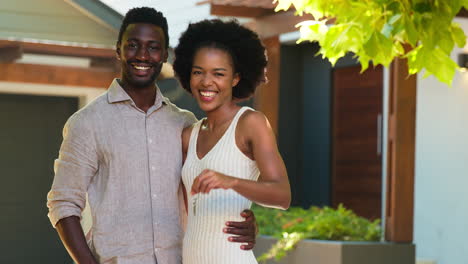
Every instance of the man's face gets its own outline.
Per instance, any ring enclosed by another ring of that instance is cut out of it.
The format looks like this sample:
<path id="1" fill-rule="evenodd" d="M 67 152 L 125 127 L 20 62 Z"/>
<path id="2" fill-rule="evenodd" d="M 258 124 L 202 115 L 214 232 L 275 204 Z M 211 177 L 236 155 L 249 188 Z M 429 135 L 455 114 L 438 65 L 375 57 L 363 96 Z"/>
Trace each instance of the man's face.
<path id="1" fill-rule="evenodd" d="M 150 24 L 139 23 L 128 25 L 116 50 L 118 59 L 121 61 L 122 75 L 122 81 L 124 85 L 128 85 L 134 88 L 144 88 L 153 85 L 162 68 L 162 64 L 167 61 L 167 51 L 165 47 L 166 42 L 163 31 L 160 27 Z"/>

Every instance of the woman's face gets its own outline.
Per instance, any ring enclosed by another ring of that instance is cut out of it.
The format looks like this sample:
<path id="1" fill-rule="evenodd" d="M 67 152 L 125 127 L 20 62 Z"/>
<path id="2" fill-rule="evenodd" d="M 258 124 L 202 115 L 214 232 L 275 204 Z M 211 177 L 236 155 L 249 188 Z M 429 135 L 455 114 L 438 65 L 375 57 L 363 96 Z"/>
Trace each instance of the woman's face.
<path id="1" fill-rule="evenodd" d="M 238 74 L 234 72 L 233 63 L 230 54 L 223 50 L 210 47 L 205 47 L 199 49 L 195 54 L 191 73 L 190 82 L 191 91 L 194 97 L 197 101 L 201 109 L 206 112 L 212 111 L 224 105 L 232 102 L 232 88 L 239 82 L 240 78 Z"/>

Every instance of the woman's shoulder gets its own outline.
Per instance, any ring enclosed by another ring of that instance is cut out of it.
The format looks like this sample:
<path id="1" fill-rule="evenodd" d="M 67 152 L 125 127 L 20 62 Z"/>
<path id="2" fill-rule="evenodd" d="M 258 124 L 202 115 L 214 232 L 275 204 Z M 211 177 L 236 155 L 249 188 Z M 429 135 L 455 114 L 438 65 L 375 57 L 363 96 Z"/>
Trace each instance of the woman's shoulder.
<path id="1" fill-rule="evenodd" d="M 240 117 L 238 123 L 240 126 L 244 127 L 244 126 L 248 128 L 248 127 L 252 128 L 265 126 L 269 126 L 269 123 L 267 117 L 262 112 L 255 110 L 251 108 L 247 108 L 244 112 Z"/>
<path id="2" fill-rule="evenodd" d="M 272 129 L 270 124 L 267 118 L 264 113 L 255 110 L 250 108 L 243 113 L 240 117 L 237 125 L 237 129 L 236 133 L 242 137 L 249 142 L 265 135 L 271 133 Z"/>

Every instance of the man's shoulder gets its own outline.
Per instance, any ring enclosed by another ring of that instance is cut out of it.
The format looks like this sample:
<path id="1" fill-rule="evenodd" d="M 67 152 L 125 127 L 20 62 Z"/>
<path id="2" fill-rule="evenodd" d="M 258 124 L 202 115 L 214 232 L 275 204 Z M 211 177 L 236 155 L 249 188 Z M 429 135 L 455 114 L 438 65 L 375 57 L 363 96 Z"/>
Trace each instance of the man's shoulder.
<path id="1" fill-rule="evenodd" d="M 189 125 L 192 124 L 197 121 L 197 119 L 194 114 L 190 111 L 185 109 L 183 109 L 177 106 L 169 100 L 170 99 L 165 98 L 165 102 L 168 108 L 169 108 L 169 112 L 172 114 L 172 118 L 175 118 L 176 120 L 184 123 L 184 127 Z"/>
<path id="2" fill-rule="evenodd" d="M 68 123 L 85 125 L 91 123 L 98 115 L 102 113 L 102 109 L 106 107 L 107 104 L 108 106 L 107 99 L 107 93 L 103 93 L 103 94 L 97 97 L 86 105 L 80 109 L 76 112 L 69 118 Z"/>

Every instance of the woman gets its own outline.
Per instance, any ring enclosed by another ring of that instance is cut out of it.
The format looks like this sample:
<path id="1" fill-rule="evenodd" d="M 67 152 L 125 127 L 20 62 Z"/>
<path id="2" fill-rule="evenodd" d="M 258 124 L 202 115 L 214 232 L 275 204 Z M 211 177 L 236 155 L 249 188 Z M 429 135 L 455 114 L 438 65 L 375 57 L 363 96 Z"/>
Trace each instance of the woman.
<path id="1" fill-rule="evenodd" d="M 206 20 L 190 25 L 182 35 L 175 53 L 174 69 L 184 88 L 191 93 L 207 117 L 182 132 L 182 140 L 184 159 L 182 177 L 188 198 L 188 220 L 183 247 L 183 264 L 257 263 L 252 251 L 242 251 L 235 244 L 227 242 L 227 235 L 219 232 L 227 220 L 238 218 L 241 211 L 251 207 L 251 201 L 264 206 L 285 209 L 289 207 L 291 197 L 289 183 L 285 166 L 277 148 L 275 137 L 266 117 L 261 113 L 250 108 L 237 106 L 236 102 L 251 97 L 256 87 L 264 78 L 264 71 L 266 64 L 265 50 L 257 35 L 234 21 L 226 22 L 219 20 Z"/>

